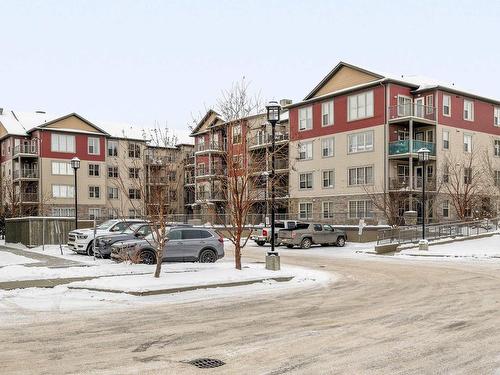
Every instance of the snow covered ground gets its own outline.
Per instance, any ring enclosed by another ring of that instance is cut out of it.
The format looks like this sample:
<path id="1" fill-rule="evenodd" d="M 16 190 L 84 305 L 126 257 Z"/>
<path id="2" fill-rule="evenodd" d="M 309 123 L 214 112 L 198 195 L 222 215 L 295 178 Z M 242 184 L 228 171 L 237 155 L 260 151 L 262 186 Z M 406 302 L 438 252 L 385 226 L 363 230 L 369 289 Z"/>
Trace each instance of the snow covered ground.
<path id="1" fill-rule="evenodd" d="M 398 257 L 414 257 L 418 256 L 427 257 L 463 258 L 488 259 L 500 258 L 500 235 L 494 235 L 490 237 L 479 238 L 453 242 L 452 243 L 431 245 L 428 251 L 420 251 L 417 249 L 409 249 L 403 250 L 395 255 Z"/>
<path id="2" fill-rule="evenodd" d="M 31 263 L 36 263 L 37 261 L 36 260 L 6 252 L 0 252 L 0 267 L 3 267 L 13 265 L 19 265 Z M 3 268 L 0 274 L 0 278 L 1 278 L 4 271 L 4 269 Z"/>

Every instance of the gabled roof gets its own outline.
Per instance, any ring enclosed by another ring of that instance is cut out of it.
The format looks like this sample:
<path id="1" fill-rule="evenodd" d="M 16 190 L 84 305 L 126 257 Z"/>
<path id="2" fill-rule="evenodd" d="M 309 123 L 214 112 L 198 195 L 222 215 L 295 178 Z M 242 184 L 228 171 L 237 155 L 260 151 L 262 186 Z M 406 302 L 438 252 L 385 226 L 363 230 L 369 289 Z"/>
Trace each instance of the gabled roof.
<path id="1" fill-rule="evenodd" d="M 50 125 L 71 117 L 73 116 L 78 118 L 79 119 L 83 122 L 95 129 L 99 132 L 105 135 L 110 135 L 109 133 L 99 127 L 83 117 L 78 114 L 74 112 L 60 117 L 55 118 L 49 121 L 47 121 L 39 125 L 33 127 L 26 132 L 30 133 L 38 129 L 42 129 L 45 128 Z M 79 130 L 75 130 L 76 133 Z"/>
<path id="2" fill-rule="evenodd" d="M 224 122 L 224 121 L 219 113 L 212 109 L 209 109 L 205 115 L 198 123 L 191 133 L 191 135 L 193 135 L 199 131 L 200 129 L 206 122 L 210 117 L 212 115 L 214 115 L 216 119 L 222 121 L 220 122 Z"/>
<path id="3" fill-rule="evenodd" d="M 334 76 L 344 67 L 372 76 L 374 80 L 381 79 L 385 78 L 385 76 L 359 67 L 354 65 L 349 64 L 345 62 L 341 61 L 323 78 L 320 82 L 304 99 L 304 101 L 310 99 Z"/>

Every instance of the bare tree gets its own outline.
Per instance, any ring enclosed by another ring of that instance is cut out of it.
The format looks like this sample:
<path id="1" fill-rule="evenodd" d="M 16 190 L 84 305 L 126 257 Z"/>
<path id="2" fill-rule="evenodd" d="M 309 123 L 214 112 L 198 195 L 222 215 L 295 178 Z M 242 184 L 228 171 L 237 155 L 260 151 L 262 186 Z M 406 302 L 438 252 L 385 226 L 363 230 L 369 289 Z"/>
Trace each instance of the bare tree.
<path id="1" fill-rule="evenodd" d="M 488 211 L 484 204 L 484 200 L 489 198 L 492 193 L 491 175 L 486 164 L 481 160 L 479 151 L 474 150 L 472 152 L 461 155 L 446 156 L 442 167 L 440 184 L 442 191 L 448 195 L 459 219 L 464 220 L 473 215 L 479 218 L 489 216 Z"/>
<path id="2" fill-rule="evenodd" d="M 391 227 L 397 227 L 404 223 L 403 222 L 400 212 L 401 208 L 408 199 L 410 193 L 405 189 L 389 192 L 390 191 L 378 191 L 372 186 L 364 185 L 363 188 L 368 197 L 372 202 L 374 207 L 383 215 L 387 222 Z"/>

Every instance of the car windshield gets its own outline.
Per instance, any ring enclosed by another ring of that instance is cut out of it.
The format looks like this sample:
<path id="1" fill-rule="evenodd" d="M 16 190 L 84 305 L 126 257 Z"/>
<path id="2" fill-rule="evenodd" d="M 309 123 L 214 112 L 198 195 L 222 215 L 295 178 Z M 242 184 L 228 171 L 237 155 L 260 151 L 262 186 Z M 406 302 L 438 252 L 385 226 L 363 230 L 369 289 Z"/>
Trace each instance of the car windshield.
<path id="1" fill-rule="evenodd" d="M 118 222 L 117 220 L 108 220 L 98 226 L 97 227 L 98 230 L 106 230 L 110 228 Z"/>
<path id="2" fill-rule="evenodd" d="M 128 227 L 128 228 L 123 231 L 123 233 L 131 234 L 133 233 L 143 225 L 142 223 L 136 223 L 138 224 L 133 224 Z"/>

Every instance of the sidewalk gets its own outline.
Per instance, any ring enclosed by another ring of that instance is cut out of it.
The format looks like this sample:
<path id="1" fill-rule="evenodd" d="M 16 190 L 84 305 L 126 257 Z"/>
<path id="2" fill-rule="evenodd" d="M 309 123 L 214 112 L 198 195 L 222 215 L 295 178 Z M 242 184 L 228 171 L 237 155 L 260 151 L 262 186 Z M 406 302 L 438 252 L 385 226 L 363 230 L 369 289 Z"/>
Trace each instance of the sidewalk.
<path id="1" fill-rule="evenodd" d="M 26 267 L 41 267 L 58 268 L 75 267 L 79 267 L 88 266 L 86 264 L 53 256 L 40 253 L 33 252 L 27 251 L 17 248 L 7 246 L 3 245 L 0 245 L 0 251 L 8 252 L 17 255 L 32 259 L 38 262 L 34 263 L 25 264 Z"/>

